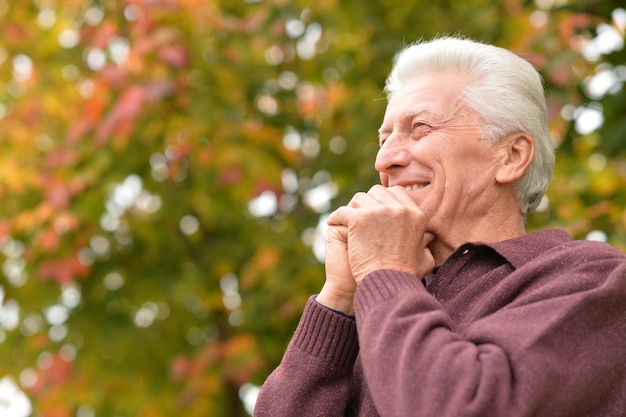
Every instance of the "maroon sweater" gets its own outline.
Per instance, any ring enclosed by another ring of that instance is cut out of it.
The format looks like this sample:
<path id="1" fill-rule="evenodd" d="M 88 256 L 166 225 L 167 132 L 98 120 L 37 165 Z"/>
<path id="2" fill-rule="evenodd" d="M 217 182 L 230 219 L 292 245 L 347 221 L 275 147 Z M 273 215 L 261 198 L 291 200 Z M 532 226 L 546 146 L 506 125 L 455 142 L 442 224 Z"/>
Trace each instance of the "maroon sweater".
<path id="1" fill-rule="evenodd" d="M 336 313 L 310 299 L 305 307 L 300 323 L 279 367 L 268 377 L 260 392 L 254 413 L 256 417 L 309 416 L 435 416 L 439 417 L 482 416 L 612 417 L 626 416 L 626 256 L 602 242 L 572 241 L 563 231 L 545 231 L 494 244 L 464 244 L 432 276 L 428 289 L 411 274 L 383 269 L 368 275 L 359 286 L 355 298 L 355 319 Z"/>

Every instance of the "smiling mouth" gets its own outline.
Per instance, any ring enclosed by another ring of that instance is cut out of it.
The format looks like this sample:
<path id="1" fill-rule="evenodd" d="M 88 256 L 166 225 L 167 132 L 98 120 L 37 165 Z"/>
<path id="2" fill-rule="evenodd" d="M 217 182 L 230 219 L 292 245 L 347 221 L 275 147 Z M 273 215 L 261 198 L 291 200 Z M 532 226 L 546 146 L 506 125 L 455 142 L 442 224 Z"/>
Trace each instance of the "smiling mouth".
<path id="1" fill-rule="evenodd" d="M 416 190 L 421 189 L 427 186 L 429 184 L 413 184 L 405 186 L 404 187 L 407 192 L 408 192 Z"/>

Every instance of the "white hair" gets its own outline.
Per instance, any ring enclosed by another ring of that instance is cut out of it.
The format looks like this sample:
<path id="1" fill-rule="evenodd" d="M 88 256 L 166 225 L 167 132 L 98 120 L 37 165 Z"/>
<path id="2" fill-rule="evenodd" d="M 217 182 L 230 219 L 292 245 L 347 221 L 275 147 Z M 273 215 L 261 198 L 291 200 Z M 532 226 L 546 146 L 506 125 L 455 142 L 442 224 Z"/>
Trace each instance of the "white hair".
<path id="1" fill-rule="evenodd" d="M 482 129 L 483 139 L 492 144 L 511 134 L 521 132 L 529 134 L 534 139 L 535 149 L 533 160 L 521 179 L 515 184 L 515 195 L 520 205 L 522 214 L 526 215 L 537 207 L 546 190 L 551 179 L 554 166 L 554 148 L 549 137 L 547 113 L 542 80 L 536 69 L 524 59 L 505 49 L 458 37 L 442 37 L 426 42 L 419 42 L 408 46 L 396 55 L 394 66 L 386 81 L 385 90 L 388 98 L 401 89 L 408 83 L 421 75 L 435 72 L 458 71 L 468 75 L 461 100 L 470 109 L 477 113 L 482 120 Z"/>

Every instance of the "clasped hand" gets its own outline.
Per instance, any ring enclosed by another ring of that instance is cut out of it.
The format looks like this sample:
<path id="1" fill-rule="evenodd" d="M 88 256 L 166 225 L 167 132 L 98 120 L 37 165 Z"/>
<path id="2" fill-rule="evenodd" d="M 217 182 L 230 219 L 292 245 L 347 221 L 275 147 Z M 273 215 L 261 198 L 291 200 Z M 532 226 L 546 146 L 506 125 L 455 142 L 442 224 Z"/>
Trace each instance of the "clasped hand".
<path id="1" fill-rule="evenodd" d="M 365 193 L 357 193 L 347 205 L 339 208 L 328 217 L 329 226 L 326 237 L 326 282 L 317 299 L 320 303 L 349 314 L 353 313 L 352 299 L 358 283 L 371 272 L 382 269 L 391 269 L 407 272 L 421 278 L 434 269 L 434 258 L 426 246 L 435 236 L 425 232 L 426 219 L 424 214 L 403 187 L 384 187 L 378 184 Z"/>

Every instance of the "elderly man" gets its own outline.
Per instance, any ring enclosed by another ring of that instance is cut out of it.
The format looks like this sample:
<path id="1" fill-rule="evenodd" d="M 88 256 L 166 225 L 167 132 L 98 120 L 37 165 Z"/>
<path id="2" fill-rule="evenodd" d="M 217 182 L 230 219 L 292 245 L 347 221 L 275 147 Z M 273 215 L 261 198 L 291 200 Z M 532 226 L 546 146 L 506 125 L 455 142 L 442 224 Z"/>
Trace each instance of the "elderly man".
<path id="1" fill-rule="evenodd" d="M 526 234 L 524 224 L 526 214 L 537 206 L 550 181 L 555 155 L 549 139 L 545 103 L 540 77 L 531 65 L 507 50 L 459 38 L 441 38 L 409 46 L 400 53 L 385 86 L 389 102 L 379 134 L 380 148 L 375 165 L 382 183 L 354 196 L 348 205 L 333 212 L 328 221 L 325 283 L 319 294 L 308 301 L 297 329 L 281 363 L 262 386 L 254 416 L 480 416 L 614 417 L 626 415 L 626 256 L 603 242 L 572 241 L 564 231 L 554 230 Z"/>

